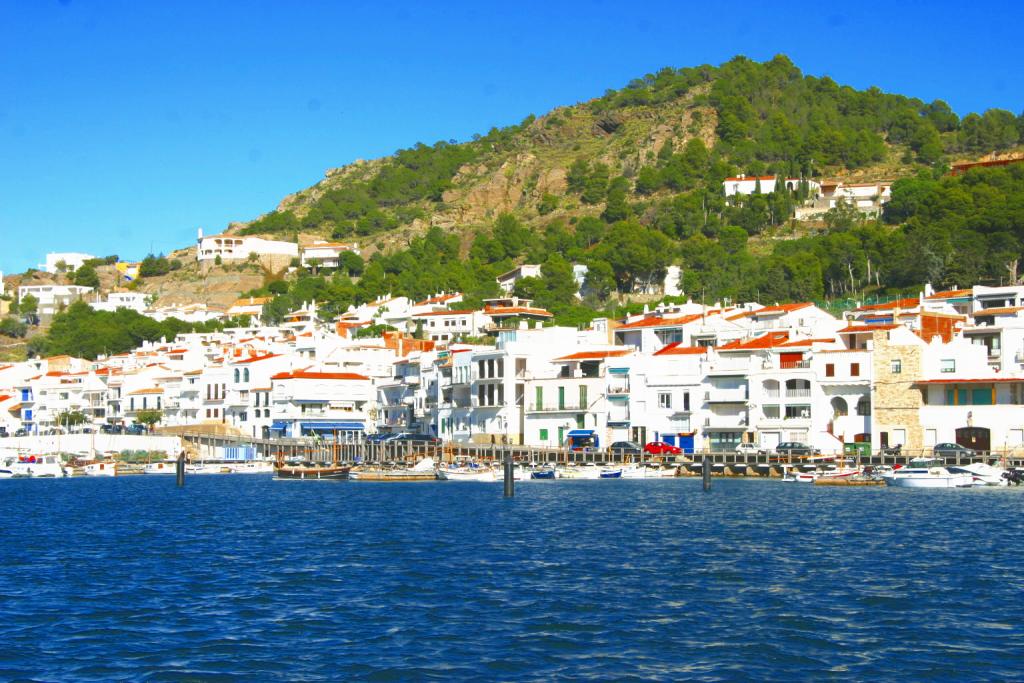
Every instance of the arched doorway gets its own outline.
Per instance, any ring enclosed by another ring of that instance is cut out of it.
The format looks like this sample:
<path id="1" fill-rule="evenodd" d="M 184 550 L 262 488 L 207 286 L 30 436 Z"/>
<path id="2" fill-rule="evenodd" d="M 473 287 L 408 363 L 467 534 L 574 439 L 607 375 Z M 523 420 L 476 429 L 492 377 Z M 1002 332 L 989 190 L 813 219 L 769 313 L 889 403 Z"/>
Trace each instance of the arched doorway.
<path id="1" fill-rule="evenodd" d="M 848 405 L 846 401 L 843 397 L 835 396 L 837 397 L 832 398 L 831 403 L 833 417 L 844 417 L 848 415 L 849 411 Z"/>
<path id="2" fill-rule="evenodd" d="M 986 452 L 991 450 L 990 431 L 988 428 L 980 427 L 962 427 L 955 430 L 957 444 L 978 451 L 982 451 Z"/>

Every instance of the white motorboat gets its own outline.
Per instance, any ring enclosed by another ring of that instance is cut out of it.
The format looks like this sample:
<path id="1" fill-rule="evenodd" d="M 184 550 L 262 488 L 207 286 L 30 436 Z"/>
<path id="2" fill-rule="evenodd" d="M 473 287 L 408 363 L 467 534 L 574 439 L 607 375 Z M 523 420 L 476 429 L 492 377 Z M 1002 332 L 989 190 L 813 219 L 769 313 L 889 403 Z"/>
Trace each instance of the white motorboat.
<path id="1" fill-rule="evenodd" d="M 21 455 L 5 458 L 4 462 L 0 464 L 0 478 L 62 478 L 69 474 L 58 455 Z"/>
<path id="2" fill-rule="evenodd" d="M 464 466 L 442 467 L 438 469 L 437 474 L 439 479 L 450 481 L 465 482 L 494 482 L 499 480 L 495 470 L 489 467 L 466 465 Z"/>
<path id="3" fill-rule="evenodd" d="M 623 467 L 621 477 L 625 479 L 650 479 L 670 477 L 677 477 L 679 468 L 675 467 L 660 466 L 656 464 L 634 464 Z"/>
<path id="4" fill-rule="evenodd" d="M 973 475 L 967 472 L 953 472 L 946 468 L 941 461 L 928 459 L 911 460 L 908 466 L 896 469 L 882 477 L 888 486 L 911 488 L 965 488 L 973 486 L 974 481 Z"/>
<path id="5" fill-rule="evenodd" d="M 185 465 L 185 473 L 188 475 L 202 475 L 225 474 L 230 474 L 234 472 L 230 464 L 208 462 L 198 461 Z"/>
<path id="6" fill-rule="evenodd" d="M 975 462 L 967 465 L 952 467 L 948 468 L 951 472 L 956 473 L 966 472 L 972 476 L 973 486 L 983 487 L 986 486 L 1008 486 L 1008 480 L 1006 476 L 1006 469 L 983 462 Z"/>
<path id="7" fill-rule="evenodd" d="M 798 469 L 790 465 L 782 465 L 783 475 L 781 479 L 782 483 L 796 483 L 813 484 L 819 477 L 819 473 L 816 471 L 802 472 Z"/>
<path id="8" fill-rule="evenodd" d="M 583 465 L 566 465 L 558 467 L 556 475 L 558 478 L 573 479 L 600 479 L 603 468 L 591 463 Z"/>

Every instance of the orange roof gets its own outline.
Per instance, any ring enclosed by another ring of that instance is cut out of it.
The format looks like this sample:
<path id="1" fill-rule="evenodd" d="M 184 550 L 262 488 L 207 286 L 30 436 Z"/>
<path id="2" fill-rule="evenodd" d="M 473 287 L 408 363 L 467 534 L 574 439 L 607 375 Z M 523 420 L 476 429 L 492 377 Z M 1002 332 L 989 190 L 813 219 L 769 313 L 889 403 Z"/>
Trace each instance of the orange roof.
<path id="1" fill-rule="evenodd" d="M 954 290 L 949 290 L 935 293 L 925 298 L 930 300 L 956 298 L 972 295 L 972 290 L 968 289 L 958 289 Z"/>
<path id="2" fill-rule="evenodd" d="M 835 342 L 835 338 L 811 338 L 807 339 L 796 340 L 781 345 L 783 346 L 788 347 L 798 347 L 809 346 L 813 343 L 830 343 Z"/>
<path id="3" fill-rule="evenodd" d="M 495 307 L 487 306 L 483 312 L 493 317 L 519 315 L 532 315 L 548 317 L 553 317 L 552 313 L 544 309 L 539 308 L 506 306 Z"/>
<path id="4" fill-rule="evenodd" d="M 0 402 L 2 402 L 6 401 L 11 398 L 13 398 L 9 395 L 3 394 L 5 395 L 0 395 Z"/>
<path id="5" fill-rule="evenodd" d="M 246 364 L 253 363 L 281 356 L 279 355 L 281 354 L 269 353 L 261 356 L 256 356 L 246 359 L 237 361 L 233 364 Z"/>
<path id="6" fill-rule="evenodd" d="M 174 349 L 167 352 L 169 354 L 182 354 L 187 352 L 187 349 Z"/>
<path id="7" fill-rule="evenodd" d="M 453 298 L 460 296 L 459 292 L 450 294 L 444 294 L 429 298 L 423 301 L 413 304 L 417 306 L 427 305 L 443 303 Z"/>
<path id="8" fill-rule="evenodd" d="M 451 310 L 435 311 L 420 313 L 412 317 L 416 318 L 430 316 L 460 315 L 466 315 L 474 313 L 475 311 L 471 309 L 465 310 Z"/>
<path id="9" fill-rule="evenodd" d="M 800 303 L 795 303 L 776 305 L 766 307 L 753 311 L 752 314 L 756 316 L 779 313 L 787 313 L 802 309 L 814 305 L 810 302 L 798 302 Z"/>
<path id="10" fill-rule="evenodd" d="M 877 304 L 865 305 L 854 310 L 859 311 L 865 311 L 886 310 L 898 308 L 914 308 L 918 306 L 920 302 L 917 298 L 905 298 L 890 302 Z"/>
<path id="11" fill-rule="evenodd" d="M 552 362 L 591 360 L 599 360 L 611 357 L 619 357 L 627 355 L 631 353 L 633 349 L 617 349 L 615 350 L 593 351 L 578 352 L 564 357 L 555 358 Z"/>
<path id="12" fill-rule="evenodd" d="M 709 348 L 703 347 L 681 346 L 681 342 L 674 342 L 667 345 L 652 355 L 656 356 L 679 355 L 699 355 L 708 353 Z"/>
<path id="13" fill-rule="evenodd" d="M 993 315 L 1008 315 L 1015 314 L 1024 309 L 1021 305 L 1016 307 L 998 307 L 980 310 L 973 313 L 974 317 Z"/>
<path id="14" fill-rule="evenodd" d="M 762 336 L 749 340 L 735 340 L 716 348 L 723 351 L 739 351 L 768 349 L 784 345 L 789 339 L 789 332 L 771 332 Z"/>
<path id="15" fill-rule="evenodd" d="M 684 325 L 710 315 L 716 315 L 720 312 L 716 309 L 702 314 L 691 314 L 673 318 L 665 318 L 659 315 L 645 318 L 629 323 L 625 323 L 620 325 L 616 330 L 652 327 L 673 326 Z"/>
<path id="16" fill-rule="evenodd" d="M 129 393 L 128 395 L 132 395 L 155 394 L 162 393 L 165 391 L 161 388 L 157 388 L 147 388 L 134 391 Z"/>
<path id="17" fill-rule="evenodd" d="M 851 325 L 840 330 L 839 333 L 860 333 L 894 329 L 901 326 L 896 324 L 869 324 L 865 325 Z"/>
<path id="18" fill-rule="evenodd" d="M 369 380 L 369 377 L 355 373 L 326 373 L 302 371 L 294 371 L 292 372 L 283 372 L 272 376 L 271 380 L 306 379 L 337 380 Z"/>

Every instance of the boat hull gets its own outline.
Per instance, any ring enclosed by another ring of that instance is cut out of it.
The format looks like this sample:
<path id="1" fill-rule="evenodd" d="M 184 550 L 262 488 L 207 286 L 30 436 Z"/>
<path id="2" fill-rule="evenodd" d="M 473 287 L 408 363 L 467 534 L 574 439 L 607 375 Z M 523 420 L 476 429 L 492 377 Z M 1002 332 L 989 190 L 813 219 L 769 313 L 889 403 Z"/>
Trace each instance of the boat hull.
<path id="1" fill-rule="evenodd" d="M 348 479 L 351 471 L 351 467 L 280 467 L 275 469 L 275 477 L 279 479 L 298 480 L 343 480 Z"/>

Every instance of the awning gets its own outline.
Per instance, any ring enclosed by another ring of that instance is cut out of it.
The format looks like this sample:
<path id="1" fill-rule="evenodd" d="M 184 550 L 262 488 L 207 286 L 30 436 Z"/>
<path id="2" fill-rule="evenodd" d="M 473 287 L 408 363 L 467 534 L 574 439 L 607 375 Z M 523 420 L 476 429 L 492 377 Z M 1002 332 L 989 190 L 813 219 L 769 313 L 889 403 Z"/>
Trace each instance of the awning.
<path id="1" fill-rule="evenodd" d="M 336 431 L 361 431 L 365 429 L 363 423 L 352 421 L 344 421 L 326 422 L 300 422 L 300 428 L 304 431 L 325 431 L 329 432 Z"/>
<path id="2" fill-rule="evenodd" d="M 287 431 L 290 425 L 290 421 L 278 420 L 274 420 L 270 428 L 272 432 L 273 431 Z"/>
<path id="3" fill-rule="evenodd" d="M 567 435 L 569 437 L 587 437 L 594 436 L 595 432 L 594 430 L 580 430 L 578 429 L 569 431 Z"/>

